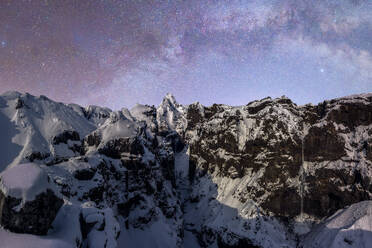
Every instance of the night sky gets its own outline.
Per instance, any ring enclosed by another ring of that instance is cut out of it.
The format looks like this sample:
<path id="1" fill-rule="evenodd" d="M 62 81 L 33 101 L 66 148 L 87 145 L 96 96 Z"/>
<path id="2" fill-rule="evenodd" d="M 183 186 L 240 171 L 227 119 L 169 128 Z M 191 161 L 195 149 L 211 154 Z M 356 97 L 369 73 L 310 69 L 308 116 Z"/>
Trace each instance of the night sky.
<path id="1" fill-rule="evenodd" d="M 198 101 L 206 105 L 217 103 L 240 105 L 268 96 L 277 97 L 286 95 L 298 104 L 315 103 L 328 99 L 363 92 L 372 92 L 372 0 L 302 0 L 214 1 L 210 0 L 158 1 L 62 0 L 44 1 L 0 0 L 0 92 L 16 90 L 37 95 L 42 94 L 58 101 L 108 106 L 113 109 L 132 106 L 136 103 L 159 104 L 167 92 L 173 93 L 180 103 L 187 104 Z"/>

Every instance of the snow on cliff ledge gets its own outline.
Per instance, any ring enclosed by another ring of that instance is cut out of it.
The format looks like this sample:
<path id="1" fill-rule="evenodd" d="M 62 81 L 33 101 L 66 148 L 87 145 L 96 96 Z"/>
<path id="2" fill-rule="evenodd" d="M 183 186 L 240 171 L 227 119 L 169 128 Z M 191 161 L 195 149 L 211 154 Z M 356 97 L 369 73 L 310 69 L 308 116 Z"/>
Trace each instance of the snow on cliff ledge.
<path id="1" fill-rule="evenodd" d="M 42 169 L 37 164 L 31 163 L 25 163 L 27 164 L 22 164 L 9 168 L 0 174 L 0 189 L 6 196 L 10 196 L 18 199 L 22 199 L 23 202 L 31 201 L 35 199 L 36 196 L 44 192 L 48 189 L 53 189 L 52 185 L 50 184 L 50 180 L 46 172 Z"/>

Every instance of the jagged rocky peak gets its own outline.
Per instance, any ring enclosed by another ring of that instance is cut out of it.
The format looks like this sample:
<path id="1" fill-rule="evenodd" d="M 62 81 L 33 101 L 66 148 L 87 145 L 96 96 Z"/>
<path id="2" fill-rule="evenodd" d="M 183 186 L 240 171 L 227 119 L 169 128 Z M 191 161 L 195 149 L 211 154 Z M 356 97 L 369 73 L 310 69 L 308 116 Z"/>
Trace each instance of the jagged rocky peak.
<path id="1" fill-rule="evenodd" d="M 97 124 L 101 124 L 109 117 L 112 110 L 108 108 L 91 105 L 84 108 L 82 108 L 84 116 L 89 120 L 90 120 Z"/>
<path id="2" fill-rule="evenodd" d="M 168 111 L 171 112 L 182 112 L 183 106 L 177 102 L 176 98 L 171 94 L 169 93 L 167 93 L 160 104 L 157 109 L 161 112 L 163 113 Z"/>
<path id="3" fill-rule="evenodd" d="M 177 106 L 179 105 L 177 101 L 176 100 L 176 99 L 173 94 L 169 93 L 167 93 L 163 99 L 162 101 L 162 105 L 165 104 L 170 105 Z"/>
<path id="4" fill-rule="evenodd" d="M 186 108 L 182 105 L 177 102 L 175 98 L 172 94 L 168 93 L 164 98 L 161 104 L 158 106 L 157 111 L 157 118 L 159 130 L 161 132 L 166 132 L 170 130 L 176 130 L 180 131 L 183 129 L 186 124 L 184 114 L 186 110 Z"/>

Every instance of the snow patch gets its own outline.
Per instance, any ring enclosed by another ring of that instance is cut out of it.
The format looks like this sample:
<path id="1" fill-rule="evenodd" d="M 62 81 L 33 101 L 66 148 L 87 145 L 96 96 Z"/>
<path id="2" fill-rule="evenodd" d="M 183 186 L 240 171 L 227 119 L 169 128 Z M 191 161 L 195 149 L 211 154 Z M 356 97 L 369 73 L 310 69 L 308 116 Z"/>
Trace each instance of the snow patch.
<path id="1" fill-rule="evenodd" d="M 0 188 L 5 195 L 15 197 L 13 198 L 22 199 L 23 203 L 34 200 L 36 196 L 44 192 L 48 189 L 52 189 L 53 187 L 48 176 L 43 169 L 40 168 L 37 164 L 31 163 L 22 164 L 9 168 L 0 174 L 1 181 L 0 182 Z"/>

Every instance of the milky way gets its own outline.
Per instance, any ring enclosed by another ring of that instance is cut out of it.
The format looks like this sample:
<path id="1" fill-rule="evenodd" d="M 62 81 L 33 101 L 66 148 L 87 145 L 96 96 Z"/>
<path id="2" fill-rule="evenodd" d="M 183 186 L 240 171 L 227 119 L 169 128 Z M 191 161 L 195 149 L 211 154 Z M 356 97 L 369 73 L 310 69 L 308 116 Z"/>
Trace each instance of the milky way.
<path id="1" fill-rule="evenodd" d="M 0 91 L 17 90 L 38 95 L 42 94 L 58 101 L 102 105 L 115 109 L 132 106 L 136 103 L 158 104 L 167 92 L 173 93 L 180 102 L 186 104 L 197 101 L 207 105 L 217 102 L 235 105 L 245 104 L 252 100 L 270 96 L 275 97 L 286 95 L 299 104 L 316 103 L 326 99 L 357 93 L 372 91 L 372 2 L 360 0 L 326 0 L 200 1 L 191 0 L 185 1 L 48 1 L 11 1 L 1 0 L 0 5 Z"/>

